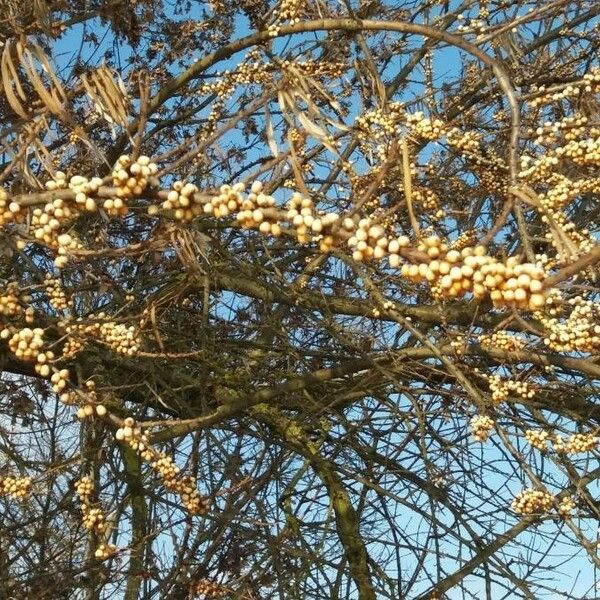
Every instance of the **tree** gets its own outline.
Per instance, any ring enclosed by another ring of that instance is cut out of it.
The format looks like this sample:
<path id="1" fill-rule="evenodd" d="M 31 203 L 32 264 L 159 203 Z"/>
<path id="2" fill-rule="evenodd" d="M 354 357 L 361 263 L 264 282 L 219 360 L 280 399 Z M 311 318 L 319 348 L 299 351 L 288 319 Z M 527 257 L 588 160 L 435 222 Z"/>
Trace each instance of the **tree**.
<path id="1" fill-rule="evenodd" d="M 2 2 L 0 221 L 0 457 L 0 596 L 4 598 L 295 598 L 596 598 L 597 540 L 600 314 L 598 290 L 600 161 L 598 2 L 581 0 L 526 1 L 298 2 L 114 0 Z"/>

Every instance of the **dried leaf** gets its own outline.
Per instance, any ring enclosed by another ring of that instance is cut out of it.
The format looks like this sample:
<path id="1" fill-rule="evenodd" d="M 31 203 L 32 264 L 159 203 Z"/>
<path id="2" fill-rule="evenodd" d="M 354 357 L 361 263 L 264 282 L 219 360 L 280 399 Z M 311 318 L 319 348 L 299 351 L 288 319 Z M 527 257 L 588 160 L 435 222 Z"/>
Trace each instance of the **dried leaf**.
<path id="1" fill-rule="evenodd" d="M 37 44 L 33 44 L 32 49 L 33 53 L 50 79 L 52 85 L 51 86 L 50 91 L 57 103 L 62 105 L 66 103 L 68 99 L 67 95 L 63 87 L 61 82 L 55 73 L 48 59 L 42 50 Z"/>
<path id="2" fill-rule="evenodd" d="M 333 153 L 337 155 L 337 150 L 330 140 L 329 136 L 327 132 L 308 119 L 305 115 L 300 112 L 296 115 L 299 120 L 307 132 L 311 135 L 317 139 L 329 150 Z"/>
<path id="3" fill-rule="evenodd" d="M 25 93 L 21 85 L 14 58 L 18 59 L 18 63 L 45 107 L 53 114 L 64 119 L 66 115 L 65 108 L 67 97 L 60 81 L 54 72 L 48 59 L 39 46 L 32 42 L 31 47 L 26 46 L 19 40 L 11 44 L 10 39 L 6 44 L 3 52 L 1 66 L 3 87 L 8 101 L 15 112 L 24 118 L 29 117 L 22 102 L 29 105 L 32 101 Z M 39 72 L 39 65 L 49 81 L 49 87 L 44 81 Z"/>
<path id="4" fill-rule="evenodd" d="M 0 68 L 2 76 L 2 82 L 5 95 L 10 106 L 19 116 L 25 119 L 27 118 L 27 114 L 18 98 L 15 94 L 13 87 L 14 84 L 19 95 L 25 102 L 26 98 L 21 87 L 11 58 L 10 41 L 7 41 L 2 56 Z"/>
<path id="5" fill-rule="evenodd" d="M 57 116 L 63 116 L 65 113 L 63 108 L 52 93 L 48 92 L 43 82 L 35 68 L 32 57 L 29 53 L 24 53 L 21 57 L 21 64 L 27 75 L 29 80 L 43 104 L 46 106 L 51 113 Z"/>
<path id="6" fill-rule="evenodd" d="M 129 113 L 129 99 L 123 81 L 106 66 L 102 66 L 82 76 L 81 80 L 85 90 L 92 102 L 97 113 L 110 124 L 117 124 L 123 127 L 127 126 Z"/>
<path id="7" fill-rule="evenodd" d="M 271 118 L 269 109 L 268 108 L 268 104 L 265 104 L 265 112 L 266 130 L 266 134 L 269 147 L 274 157 L 278 157 L 278 149 L 277 144 L 274 137 L 274 130 Z"/>

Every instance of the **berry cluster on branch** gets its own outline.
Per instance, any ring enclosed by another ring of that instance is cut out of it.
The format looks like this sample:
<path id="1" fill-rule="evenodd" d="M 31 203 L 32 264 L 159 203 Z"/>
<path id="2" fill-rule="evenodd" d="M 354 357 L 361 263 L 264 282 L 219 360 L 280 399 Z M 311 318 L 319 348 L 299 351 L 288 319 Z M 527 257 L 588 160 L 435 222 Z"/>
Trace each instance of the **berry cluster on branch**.
<path id="1" fill-rule="evenodd" d="M 225 586 L 211 579 L 203 578 L 193 582 L 190 586 L 190 595 L 194 598 L 198 598 L 202 600 L 216 600 L 228 596 L 231 592 L 231 590 Z"/>
<path id="2" fill-rule="evenodd" d="M 545 345 L 556 352 L 596 352 L 600 346 L 600 305 L 579 295 L 569 299 L 553 312 L 566 312 L 566 317 L 556 316 L 551 316 L 541 311 L 537 311 L 533 314 L 546 329 Z"/>
<path id="3" fill-rule="evenodd" d="M 518 336 L 508 332 L 501 330 L 488 334 L 481 334 L 477 339 L 482 348 L 486 350 L 502 350 L 508 352 L 520 351 L 524 349 L 525 345 L 524 341 Z"/>
<path id="4" fill-rule="evenodd" d="M 584 75 L 581 81 L 568 84 L 561 88 L 549 90 L 544 85 L 532 87 L 532 91 L 537 95 L 529 101 L 530 106 L 537 107 L 569 98 L 575 98 L 584 92 L 587 93 L 598 93 L 600 90 L 600 69 L 596 67 Z"/>
<path id="5" fill-rule="evenodd" d="M 175 463 L 172 458 L 163 453 L 156 450 L 150 445 L 149 439 L 136 424 L 134 418 L 128 417 L 123 421 L 123 426 L 117 429 L 115 436 L 117 440 L 125 443 L 138 453 L 143 460 L 149 463 L 151 468 L 161 479 L 166 489 L 180 496 L 183 506 L 189 514 L 196 515 L 205 513 L 209 507 L 207 498 L 201 497 L 197 489 L 195 477 L 180 475 L 180 469 Z"/>
<path id="6" fill-rule="evenodd" d="M 476 415 L 469 421 L 473 436 L 478 442 L 486 442 L 491 431 L 495 425 L 495 421 L 490 417 L 486 415 Z"/>
<path id="7" fill-rule="evenodd" d="M 60 281 L 56 278 L 52 277 L 52 275 L 48 274 L 45 279 L 45 291 L 53 308 L 60 312 L 63 312 L 71 308 L 72 304 L 69 300 Z"/>
<path id="8" fill-rule="evenodd" d="M 31 491 L 32 483 L 32 477 L 20 477 L 6 476 L 4 477 L 0 477 L 0 496 L 6 495 L 16 500 L 22 501 L 28 498 Z"/>
<path id="9" fill-rule="evenodd" d="M 83 389 L 74 386 L 69 389 L 63 389 L 59 396 L 60 401 L 67 405 L 80 406 L 75 416 L 80 420 L 84 420 L 93 416 L 103 417 L 107 414 L 107 410 L 105 406 L 101 404 L 96 391 L 96 384 L 93 379 L 89 379 L 83 383 Z"/>
<path id="10" fill-rule="evenodd" d="M 525 431 L 525 438 L 529 444 L 538 449 L 544 451 L 548 449 L 548 444 L 550 444 L 553 450 L 560 454 L 575 454 L 589 452 L 597 449 L 600 439 L 596 433 L 577 433 L 571 435 L 566 439 L 557 434 L 551 433 L 545 430 L 537 430 L 529 429 Z"/>
<path id="11" fill-rule="evenodd" d="M 548 492 L 544 490 L 530 488 L 522 491 L 515 497 L 511 505 L 513 511 L 520 515 L 531 515 L 548 513 L 554 505 L 554 496 Z"/>
<path id="12" fill-rule="evenodd" d="M 558 510 L 559 515 L 563 518 L 570 518 L 574 509 L 576 508 L 576 503 L 574 499 L 570 496 L 565 496 L 567 497 L 562 498 L 559 503 Z"/>
<path id="13" fill-rule="evenodd" d="M 451 249 L 438 236 L 430 236 L 419 243 L 418 250 L 426 253 L 431 259 L 427 262 L 402 266 L 401 274 L 414 282 L 428 281 L 433 294 L 437 299 L 461 297 L 470 291 L 477 300 L 489 296 L 496 308 L 513 307 L 532 310 L 540 308 L 546 304 L 546 298 L 543 282 L 546 275 L 541 265 L 520 261 L 519 257 L 510 257 L 505 261 L 500 261 L 489 255 L 483 246 L 465 247 L 460 251 Z"/>
<path id="14" fill-rule="evenodd" d="M 70 343 L 66 351 L 70 357 L 85 347 L 85 338 L 102 341 L 118 354 L 125 356 L 132 357 L 136 355 L 142 343 L 139 334 L 139 328 L 135 326 L 108 320 L 106 313 L 100 311 L 97 315 L 91 314 L 87 317 L 91 322 L 85 324 L 76 322 L 65 323 L 64 329 Z"/>
<path id="15" fill-rule="evenodd" d="M 112 178 L 113 184 L 116 189 L 116 198 L 105 200 L 103 207 L 109 215 L 115 216 L 126 214 L 128 209 L 125 204 L 124 200 L 134 197 L 139 197 L 144 191 L 148 185 L 150 177 L 154 176 L 158 171 L 158 166 L 154 163 L 146 156 L 141 156 L 134 160 L 128 155 L 122 155 L 118 159 L 116 164 L 112 172 Z"/>
<path id="16" fill-rule="evenodd" d="M 14 282 L 8 284 L 4 290 L 0 294 L 0 316 L 14 317 L 22 313 L 23 309 L 19 296 L 18 287 Z M 23 299 L 24 302 L 27 299 Z"/>
<path id="17" fill-rule="evenodd" d="M 532 399 L 535 395 L 535 390 L 526 381 L 519 381 L 512 379 L 507 379 L 503 378 L 499 375 L 489 375 L 487 377 L 490 389 L 492 393 L 492 400 L 495 404 L 499 404 L 503 402 L 512 394 L 513 394 L 523 399 Z"/>
<path id="18" fill-rule="evenodd" d="M 106 560 L 115 554 L 119 550 L 116 546 L 107 542 L 106 538 L 108 527 L 103 510 L 98 506 L 94 506 L 92 499 L 94 488 L 93 479 L 89 476 L 83 476 L 76 482 L 75 489 L 81 506 L 83 527 L 90 532 L 95 534 L 100 540 L 94 554 L 98 560 Z"/>
<path id="19" fill-rule="evenodd" d="M 53 191 L 63 189 L 71 189 L 75 194 L 75 201 L 79 208 L 91 212 L 97 210 L 97 204 L 93 197 L 103 183 L 103 179 L 96 177 L 89 178 L 79 175 L 75 175 L 67 182 L 65 173 L 61 171 L 57 171 L 53 179 L 46 182 L 45 186 L 48 191 Z"/>

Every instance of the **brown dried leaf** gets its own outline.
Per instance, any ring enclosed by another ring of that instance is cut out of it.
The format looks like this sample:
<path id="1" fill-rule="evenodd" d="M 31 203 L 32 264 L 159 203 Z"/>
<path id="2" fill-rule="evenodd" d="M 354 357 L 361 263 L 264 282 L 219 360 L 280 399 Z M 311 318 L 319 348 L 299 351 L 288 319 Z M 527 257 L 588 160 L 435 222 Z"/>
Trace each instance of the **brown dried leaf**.
<path id="1" fill-rule="evenodd" d="M 117 124 L 123 127 L 127 126 L 129 111 L 129 99 L 124 85 L 121 79 L 106 66 L 102 66 L 82 76 L 81 80 L 86 92 L 90 98 L 94 105 L 96 112 L 110 124 Z"/>
<path id="2" fill-rule="evenodd" d="M 62 106 L 53 93 L 48 91 L 45 86 L 35 67 L 34 57 L 26 48 L 24 52 L 19 51 L 20 62 L 37 94 L 42 102 L 48 109 L 51 113 L 59 117 L 64 116 L 65 112 Z"/>
<path id="3" fill-rule="evenodd" d="M 59 104 L 63 104 L 67 102 L 68 98 L 60 80 L 55 73 L 48 59 L 42 50 L 37 44 L 33 44 L 32 47 L 33 53 L 42 66 L 43 69 L 51 81 L 52 85 L 50 90 L 54 98 Z"/>
<path id="4" fill-rule="evenodd" d="M 3 88 L 8 102 L 12 109 L 22 118 L 26 119 L 28 115 L 23 106 L 15 94 L 13 84 L 16 88 L 17 92 L 23 101 L 26 101 L 26 97 L 21 87 L 11 56 L 11 51 L 10 40 L 8 40 L 3 51 L 0 66 Z"/>

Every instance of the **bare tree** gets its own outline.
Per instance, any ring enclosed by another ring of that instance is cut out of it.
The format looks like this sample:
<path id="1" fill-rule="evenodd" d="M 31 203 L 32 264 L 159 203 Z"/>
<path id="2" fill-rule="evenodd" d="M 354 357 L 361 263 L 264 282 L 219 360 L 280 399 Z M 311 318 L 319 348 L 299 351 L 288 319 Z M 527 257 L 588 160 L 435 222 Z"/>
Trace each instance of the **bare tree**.
<path id="1" fill-rule="evenodd" d="M 600 214 L 599 3 L 591 0 L 301 2 L 124 0 L 1 2 L 0 313 L 0 598 L 142 598 L 321 599 L 596 598 L 598 576 L 600 314 L 598 276 Z"/>

